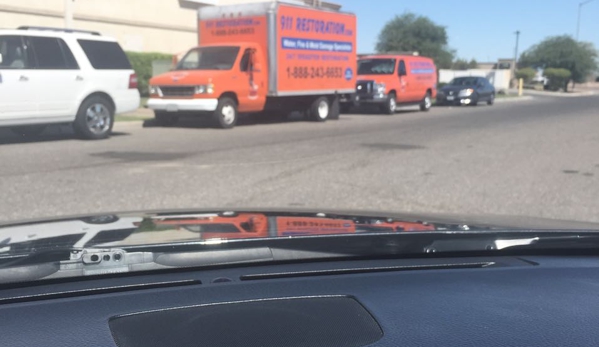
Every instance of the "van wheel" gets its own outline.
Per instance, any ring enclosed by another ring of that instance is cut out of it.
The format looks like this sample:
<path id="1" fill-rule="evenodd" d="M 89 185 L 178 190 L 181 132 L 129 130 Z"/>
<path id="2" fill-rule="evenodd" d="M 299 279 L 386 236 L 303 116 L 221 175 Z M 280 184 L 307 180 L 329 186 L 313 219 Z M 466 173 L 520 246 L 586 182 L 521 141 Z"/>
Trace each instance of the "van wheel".
<path id="1" fill-rule="evenodd" d="M 178 116 L 174 114 L 170 114 L 166 112 L 159 111 L 155 111 L 155 120 L 158 125 L 166 127 L 172 126 L 176 124 L 178 122 L 179 118 Z"/>
<path id="2" fill-rule="evenodd" d="M 395 114 L 397 107 L 396 93 L 390 93 L 387 98 L 384 105 L 381 106 L 381 110 L 384 114 L 388 114 L 390 115 Z"/>
<path id="3" fill-rule="evenodd" d="M 23 126 L 11 127 L 10 130 L 15 134 L 24 137 L 34 137 L 39 135 L 46 129 L 46 125 L 31 125 L 27 126 Z"/>
<path id="4" fill-rule="evenodd" d="M 99 96 L 94 96 L 85 100 L 80 107 L 75 120 L 73 124 L 75 132 L 81 137 L 85 139 L 95 140 L 108 138 L 110 135 L 113 127 L 114 119 L 114 110 L 111 104 L 106 98 Z"/>
<path id="5" fill-rule="evenodd" d="M 339 120 L 341 111 L 340 100 L 339 102 L 339 97 L 335 96 L 332 101 L 331 103 L 331 107 L 329 117 L 329 119 L 334 120 Z"/>
<path id="6" fill-rule="evenodd" d="M 228 97 L 223 97 L 219 100 L 218 105 L 214 113 L 214 119 L 217 126 L 223 129 L 228 129 L 233 128 L 236 124 L 238 120 L 238 116 L 237 103 L 232 99 Z"/>
<path id="7" fill-rule="evenodd" d="M 425 96 L 420 105 L 420 110 L 426 112 L 428 112 L 432 106 L 432 98 L 430 92 L 427 92 Z"/>
<path id="8" fill-rule="evenodd" d="M 315 99 L 311 105 L 309 113 L 312 120 L 318 122 L 322 122 L 326 121 L 329 117 L 331 112 L 331 107 L 329 101 L 326 97 L 320 97 Z"/>

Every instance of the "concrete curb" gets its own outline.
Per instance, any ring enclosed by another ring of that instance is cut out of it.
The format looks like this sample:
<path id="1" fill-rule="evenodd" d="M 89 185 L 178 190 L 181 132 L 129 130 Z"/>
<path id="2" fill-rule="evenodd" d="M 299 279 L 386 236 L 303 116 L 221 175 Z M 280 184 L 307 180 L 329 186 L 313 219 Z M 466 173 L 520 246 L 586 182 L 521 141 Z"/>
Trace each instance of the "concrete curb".
<path id="1" fill-rule="evenodd" d="M 516 102 L 533 100 L 534 98 L 535 97 L 525 95 L 520 97 L 514 96 L 515 97 L 497 98 L 495 99 L 495 103 L 503 103 Z"/>
<path id="2" fill-rule="evenodd" d="M 569 93 L 555 92 L 550 92 L 530 90 L 524 90 L 523 92 L 525 96 L 528 95 L 540 96 L 553 97 L 559 97 L 568 98 L 583 97 L 588 96 L 597 95 L 597 92 L 593 91 L 589 91 Z"/>

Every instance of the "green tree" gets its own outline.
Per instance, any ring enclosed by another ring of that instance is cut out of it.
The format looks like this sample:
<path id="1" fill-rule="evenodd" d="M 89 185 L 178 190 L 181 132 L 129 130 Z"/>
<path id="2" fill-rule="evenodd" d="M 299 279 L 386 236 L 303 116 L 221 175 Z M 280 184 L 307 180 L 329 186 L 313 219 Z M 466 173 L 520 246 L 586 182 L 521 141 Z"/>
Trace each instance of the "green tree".
<path id="1" fill-rule="evenodd" d="M 474 69 L 478 68 L 478 63 L 475 59 L 471 59 L 469 63 L 468 64 L 468 68 L 470 69 Z"/>
<path id="2" fill-rule="evenodd" d="M 569 70 L 560 68 L 548 68 L 544 70 L 544 75 L 549 81 L 549 89 L 555 91 L 556 91 L 562 88 L 567 92 L 567 86 L 572 77 L 572 73 Z"/>
<path id="3" fill-rule="evenodd" d="M 524 67 L 567 69 L 571 74 L 565 86 L 571 81 L 578 83 L 584 82 L 593 71 L 597 69 L 597 61 L 598 53 L 592 43 L 582 42 L 578 42 L 568 35 L 561 36 L 549 37 L 525 52 L 521 57 L 519 62 L 519 66 Z"/>
<path id="4" fill-rule="evenodd" d="M 515 75 L 517 79 L 523 79 L 525 84 L 526 83 L 530 83 L 537 73 L 535 69 L 528 67 L 527 68 L 523 68 L 516 71 Z"/>
<path id="5" fill-rule="evenodd" d="M 467 61 L 466 59 L 458 58 L 452 63 L 452 67 L 451 68 L 455 70 L 462 70 L 475 69 L 479 66 L 478 65 L 477 61 L 474 59 Z"/>
<path id="6" fill-rule="evenodd" d="M 438 68 L 451 68 L 455 52 L 448 48 L 448 40 L 446 28 L 436 24 L 428 18 L 423 16 L 418 16 L 412 13 L 406 13 L 396 17 L 386 23 L 379 35 L 376 50 L 382 52 L 404 51 L 409 52 L 417 51 L 420 55 L 433 58 Z"/>

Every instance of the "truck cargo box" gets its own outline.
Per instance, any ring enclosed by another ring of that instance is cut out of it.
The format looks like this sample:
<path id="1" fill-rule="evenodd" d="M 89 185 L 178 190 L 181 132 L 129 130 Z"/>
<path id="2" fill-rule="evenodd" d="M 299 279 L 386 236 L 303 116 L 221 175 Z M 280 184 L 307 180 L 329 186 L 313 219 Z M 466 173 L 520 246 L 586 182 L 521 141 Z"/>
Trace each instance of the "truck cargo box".
<path id="1" fill-rule="evenodd" d="M 267 69 L 268 97 L 279 96 L 323 95 L 354 93 L 356 83 L 356 17 L 352 14 L 278 2 L 265 2 L 227 6 L 216 6 L 200 8 L 198 15 L 199 45 L 222 45 L 227 43 L 252 42 L 258 43 L 266 54 L 267 62 L 263 68 Z"/>

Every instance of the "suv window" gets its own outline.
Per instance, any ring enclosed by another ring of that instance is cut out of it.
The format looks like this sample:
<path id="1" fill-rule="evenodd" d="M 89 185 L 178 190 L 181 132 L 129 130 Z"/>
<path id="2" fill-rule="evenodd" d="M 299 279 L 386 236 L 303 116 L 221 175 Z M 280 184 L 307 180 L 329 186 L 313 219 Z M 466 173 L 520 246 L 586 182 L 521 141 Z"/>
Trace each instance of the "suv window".
<path id="1" fill-rule="evenodd" d="M 111 42 L 88 40 L 78 40 L 79 43 L 89 60 L 93 68 L 100 70 L 131 70 L 132 68 L 130 63 L 125 53 L 117 42 Z"/>
<path id="2" fill-rule="evenodd" d="M 2 56 L 2 60 L 0 63 L 0 69 L 25 69 L 29 67 L 29 60 L 28 55 L 22 40 L 21 36 L 0 36 L 0 53 Z"/>
<path id="3" fill-rule="evenodd" d="M 62 39 L 49 37 L 27 37 L 34 50 L 37 61 L 37 69 L 77 69 L 78 66 L 70 50 L 66 44 Z"/>

